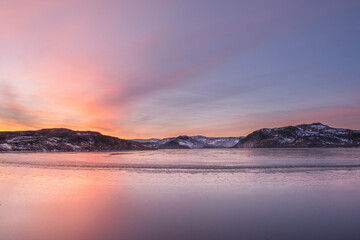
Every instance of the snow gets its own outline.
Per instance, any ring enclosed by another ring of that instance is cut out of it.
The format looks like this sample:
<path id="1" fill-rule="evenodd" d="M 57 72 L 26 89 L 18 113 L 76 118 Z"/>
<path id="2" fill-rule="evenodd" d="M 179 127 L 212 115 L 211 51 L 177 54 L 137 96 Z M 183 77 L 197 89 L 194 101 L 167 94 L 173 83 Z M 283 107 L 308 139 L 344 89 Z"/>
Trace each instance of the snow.
<path id="1" fill-rule="evenodd" d="M 12 146 L 11 145 L 7 143 L 2 143 L 4 144 L 0 144 L 0 149 L 8 150 L 12 150 Z"/>
<path id="2" fill-rule="evenodd" d="M 142 143 L 148 146 L 155 147 L 155 148 L 160 147 L 161 149 L 161 145 L 165 144 L 171 141 L 173 141 L 177 143 L 182 146 L 185 146 L 189 148 L 202 148 L 207 147 L 220 148 L 227 147 L 225 148 L 231 147 L 238 143 L 242 137 L 208 137 L 202 136 L 196 135 L 198 136 L 192 136 L 190 137 L 186 136 L 182 136 L 175 138 L 153 139 L 137 139 L 132 141 L 134 141 Z"/>

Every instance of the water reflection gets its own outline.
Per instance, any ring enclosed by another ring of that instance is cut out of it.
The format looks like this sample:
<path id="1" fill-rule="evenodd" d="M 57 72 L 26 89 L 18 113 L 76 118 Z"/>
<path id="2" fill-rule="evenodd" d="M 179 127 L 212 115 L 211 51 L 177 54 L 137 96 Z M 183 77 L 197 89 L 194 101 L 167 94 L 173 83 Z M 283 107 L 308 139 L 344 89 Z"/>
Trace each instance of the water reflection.
<path id="1" fill-rule="evenodd" d="M 2 168 L 0 173 L 1 181 L 0 195 L 2 204 L 1 208 L 0 225 L 0 230 L 11 230 L 8 234 L 9 238 L 5 238 L 4 231 L 2 231 L 2 239 L 85 239 L 87 235 L 92 237 L 92 233 L 101 222 L 99 218 L 114 198 L 118 199 L 116 206 L 117 211 L 121 211 L 123 207 L 123 202 L 127 200 L 126 188 L 117 187 L 115 192 L 112 187 L 115 181 L 121 181 L 121 175 L 117 176 L 104 174 L 98 175 L 91 172 L 83 171 L 77 171 L 75 172 L 60 170 L 32 169 L 20 168 Z"/>
<path id="2" fill-rule="evenodd" d="M 356 169 L 349 170 L 337 169 L 317 171 L 291 171 L 287 169 L 274 171 L 198 171 L 192 172 L 160 171 L 106 170 L 102 169 L 90 170 L 66 168 L 40 168 L 17 165 L 0 164 L 0 231 L 2 240 L 12 239 L 17 240 L 68 239 L 72 240 L 93 239 L 360 239 L 360 188 L 360 170 Z M 186 162 L 220 162 L 222 158 L 226 164 L 237 159 L 259 165 L 266 160 L 260 158 L 268 155 L 263 152 L 229 152 L 218 150 L 194 154 L 187 151 L 174 153 L 167 151 L 160 153 L 135 152 L 108 157 L 109 153 L 81 154 L 47 154 L 1 155 L 0 163 L 9 160 L 32 161 L 29 156 L 39 163 L 46 161 L 55 162 L 99 163 L 103 162 L 140 161 L 144 163 L 155 160 L 150 158 L 155 156 L 162 164 L 175 162 L 183 156 Z M 271 152 L 269 159 L 282 163 L 286 163 L 286 155 L 290 160 L 304 161 L 308 158 L 315 158 L 318 162 L 326 160 L 332 162 L 344 160 L 353 163 L 359 160 L 354 155 L 354 150 L 340 153 L 311 155 L 307 152 Z"/>

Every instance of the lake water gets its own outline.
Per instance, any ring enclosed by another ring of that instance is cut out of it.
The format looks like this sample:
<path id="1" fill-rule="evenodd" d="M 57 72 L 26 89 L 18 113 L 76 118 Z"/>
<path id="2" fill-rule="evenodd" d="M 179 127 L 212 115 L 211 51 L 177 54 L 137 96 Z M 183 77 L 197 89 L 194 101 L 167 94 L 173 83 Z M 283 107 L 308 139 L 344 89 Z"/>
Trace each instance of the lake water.
<path id="1" fill-rule="evenodd" d="M 0 153 L 0 240 L 91 239 L 265 239 L 360 239 L 360 149 L 196 149 L 191 150 L 171 150 L 92 153 Z"/>

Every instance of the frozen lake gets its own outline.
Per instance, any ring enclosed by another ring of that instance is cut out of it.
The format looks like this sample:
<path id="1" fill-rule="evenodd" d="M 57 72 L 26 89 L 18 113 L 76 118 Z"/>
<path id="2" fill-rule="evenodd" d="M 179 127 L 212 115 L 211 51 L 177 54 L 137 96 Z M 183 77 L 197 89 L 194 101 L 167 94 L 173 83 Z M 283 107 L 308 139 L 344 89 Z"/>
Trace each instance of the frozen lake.
<path id="1" fill-rule="evenodd" d="M 0 153 L 0 239 L 38 239 L 212 239 L 360 239 L 360 149 L 192 149 L 187 150 L 130 151 L 124 152 L 89 153 Z"/>

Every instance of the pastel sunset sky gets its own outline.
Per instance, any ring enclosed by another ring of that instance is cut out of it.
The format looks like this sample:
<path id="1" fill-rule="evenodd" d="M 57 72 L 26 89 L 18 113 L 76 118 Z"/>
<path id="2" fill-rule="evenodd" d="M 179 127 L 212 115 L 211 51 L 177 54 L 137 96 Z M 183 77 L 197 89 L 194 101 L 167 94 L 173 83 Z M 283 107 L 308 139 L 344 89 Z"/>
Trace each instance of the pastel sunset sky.
<path id="1" fill-rule="evenodd" d="M 4 0 L 0 0 L 0 130 L 22 130 L 61 127 L 79 130 L 92 130 L 124 138 L 170 137 L 179 135 L 242 136 L 262 127 L 277 127 L 302 123 L 320 122 L 337 127 L 360 129 L 360 0 L 248 0 Z"/>

